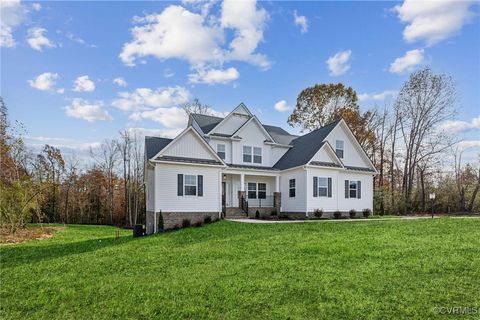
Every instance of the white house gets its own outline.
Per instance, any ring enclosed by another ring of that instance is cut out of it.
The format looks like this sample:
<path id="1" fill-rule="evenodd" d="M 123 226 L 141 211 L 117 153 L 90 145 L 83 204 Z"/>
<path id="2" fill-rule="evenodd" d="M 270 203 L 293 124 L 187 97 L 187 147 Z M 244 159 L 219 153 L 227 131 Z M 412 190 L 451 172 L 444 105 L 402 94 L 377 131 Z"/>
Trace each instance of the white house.
<path id="1" fill-rule="evenodd" d="M 206 216 L 216 219 L 220 217 L 245 217 L 254 215 L 258 211 L 262 214 L 278 213 L 305 217 L 312 216 L 315 209 L 322 209 L 325 216 L 329 216 L 335 211 L 347 212 L 354 208 L 359 213 L 364 209 L 373 209 L 373 177 L 376 173 L 375 168 L 345 122 L 341 119 L 302 136 L 292 135 L 277 126 L 263 125 L 255 115 L 242 103 L 224 118 L 198 114 L 190 114 L 187 128 L 174 139 L 145 137 L 145 151 L 146 157 L 145 170 L 147 209 L 147 233 L 155 232 L 161 218 L 166 229 L 181 226 L 184 219 L 188 219 L 192 223 L 203 221 Z"/>

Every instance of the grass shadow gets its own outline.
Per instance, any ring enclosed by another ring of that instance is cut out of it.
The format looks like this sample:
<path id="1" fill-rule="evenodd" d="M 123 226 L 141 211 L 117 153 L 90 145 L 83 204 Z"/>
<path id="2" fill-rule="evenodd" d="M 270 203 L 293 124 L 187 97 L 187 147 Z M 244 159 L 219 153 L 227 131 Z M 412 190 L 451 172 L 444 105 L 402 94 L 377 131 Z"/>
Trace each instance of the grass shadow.
<path id="1" fill-rule="evenodd" d="M 131 236 L 122 236 L 117 239 L 110 237 L 99 238 L 82 241 L 72 242 L 64 242 L 38 246 L 30 245 L 9 246 L 0 249 L 0 268 L 5 269 L 14 267 L 62 257 L 90 252 L 110 247 L 125 244 L 135 239 Z"/>

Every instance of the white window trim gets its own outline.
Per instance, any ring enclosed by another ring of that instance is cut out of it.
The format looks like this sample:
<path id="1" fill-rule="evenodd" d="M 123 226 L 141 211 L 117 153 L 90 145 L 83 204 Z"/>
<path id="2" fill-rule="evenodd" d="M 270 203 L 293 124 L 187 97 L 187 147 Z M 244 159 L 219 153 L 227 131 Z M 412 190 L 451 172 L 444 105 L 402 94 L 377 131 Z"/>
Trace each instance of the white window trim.
<path id="1" fill-rule="evenodd" d="M 358 181 L 355 181 L 351 180 L 353 181 L 349 181 L 349 198 L 358 198 Z M 351 195 L 351 191 L 355 190 L 353 191 L 355 191 L 355 197 L 352 197 Z M 355 188 L 352 188 L 351 186 L 353 182 L 355 184 Z"/>
<path id="2" fill-rule="evenodd" d="M 252 163 L 253 161 L 253 150 L 251 146 L 242 146 L 242 162 L 245 163 Z M 246 155 L 250 155 L 250 161 L 245 161 L 245 160 L 244 156 Z M 245 148 L 248 148 L 250 151 L 250 153 L 245 153 Z"/>
<path id="3" fill-rule="evenodd" d="M 340 159 L 344 159 L 345 155 L 345 144 L 344 140 L 340 140 L 338 139 L 335 141 L 335 152 Z M 342 152 L 342 157 L 338 156 L 337 152 L 336 152 L 337 150 L 341 150 Z M 338 147 L 338 143 L 341 142 L 342 146 L 341 148 Z"/>
<path id="4" fill-rule="evenodd" d="M 258 164 L 262 164 L 263 162 L 263 151 L 261 147 L 252 147 L 252 163 Z M 260 157 L 260 162 L 255 162 L 255 156 Z M 260 154 L 259 155 L 255 154 L 255 150 L 257 150 L 255 149 L 260 150 Z"/>
<path id="5" fill-rule="evenodd" d="M 328 197 L 328 177 L 318 177 L 318 186 L 317 194 L 318 192 L 318 197 Z M 325 179 L 326 183 L 326 185 L 325 186 L 321 186 L 321 182 L 320 184 L 321 179 Z M 321 189 L 325 189 L 326 191 L 325 195 L 321 195 L 320 190 Z"/>
<path id="6" fill-rule="evenodd" d="M 225 144 L 221 144 L 219 143 L 215 146 L 217 146 L 216 151 L 217 151 L 217 155 L 223 160 L 227 159 L 226 158 L 226 146 Z M 223 151 L 219 151 L 219 147 L 222 146 L 223 146 Z M 222 158 L 219 153 L 223 153 L 224 157 Z"/>
<path id="7" fill-rule="evenodd" d="M 296 179 L 289 179 L 289 190 L 288 188 L 289 192 L 289 198 L 296 198 Z M 290 191 L 291 190 L 295 190 L 295 195 L 293 196 L 291 196 Z M 294 185 L 295 186 L 291 187 L 290 182 L 293 181 Z"/>
<path id="8" fill-rule="evenodd" d="M 196 197 L 198 194 L 198 175 L 188 174 L 184 174 L 183 177 L 184 177 L 183 186 L 183 196 L 192 197 Z M 194 176 L 195 178 L 195 185 L 191 184 L 188 184 L 188 186 L 195 186 L 195 195 L 187 195 L 186 190 L 187 185 L 186 182 L 186 177 L 188 176 Z"/>

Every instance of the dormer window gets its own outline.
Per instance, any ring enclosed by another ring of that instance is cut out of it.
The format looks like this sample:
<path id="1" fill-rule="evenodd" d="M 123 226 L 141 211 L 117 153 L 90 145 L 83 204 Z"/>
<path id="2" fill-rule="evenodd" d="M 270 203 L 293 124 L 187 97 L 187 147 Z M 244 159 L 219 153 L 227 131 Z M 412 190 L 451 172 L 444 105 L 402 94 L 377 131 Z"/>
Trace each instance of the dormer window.
<path id="1" fill-rule="evenodd" d="M 342 140 L 336 140 L 336 147 L 335 151 L 338 158 L 343 159 L 344 157 L 344 141 Z"/>
<path id="2" fill-rule="evenodd" d="M 217 144 L 217 153 L 219 157 L 223 160 L 225 160 L 226 154 L 225 149 L 225 145 L 223 144 Z"/>

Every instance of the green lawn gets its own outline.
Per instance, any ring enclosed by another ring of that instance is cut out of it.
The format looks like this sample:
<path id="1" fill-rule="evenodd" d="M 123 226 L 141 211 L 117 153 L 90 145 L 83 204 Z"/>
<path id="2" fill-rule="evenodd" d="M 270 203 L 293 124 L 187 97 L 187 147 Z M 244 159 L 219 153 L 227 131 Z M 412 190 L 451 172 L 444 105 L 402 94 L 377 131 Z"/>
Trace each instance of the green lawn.
<path id="1" fill-rule="evenodd" d="M 114 241 L 115 227 L 70 225 L 50 239 L 0 247 L 0 319 L 199 319 L 405 319 L 450 318 L 446 315 L 434 314 L 433 307 L 480 307 L 480 219 L 436 219 L 357 222 L 325 222 L 298 224 L 246 224 L 223 221 L 199 228 L 191 228 L 156 236 L 132 239 L 129 231 L 121 231 L 122 238 Z M 461 318 L 480 318 L 479 313 Z"/>

